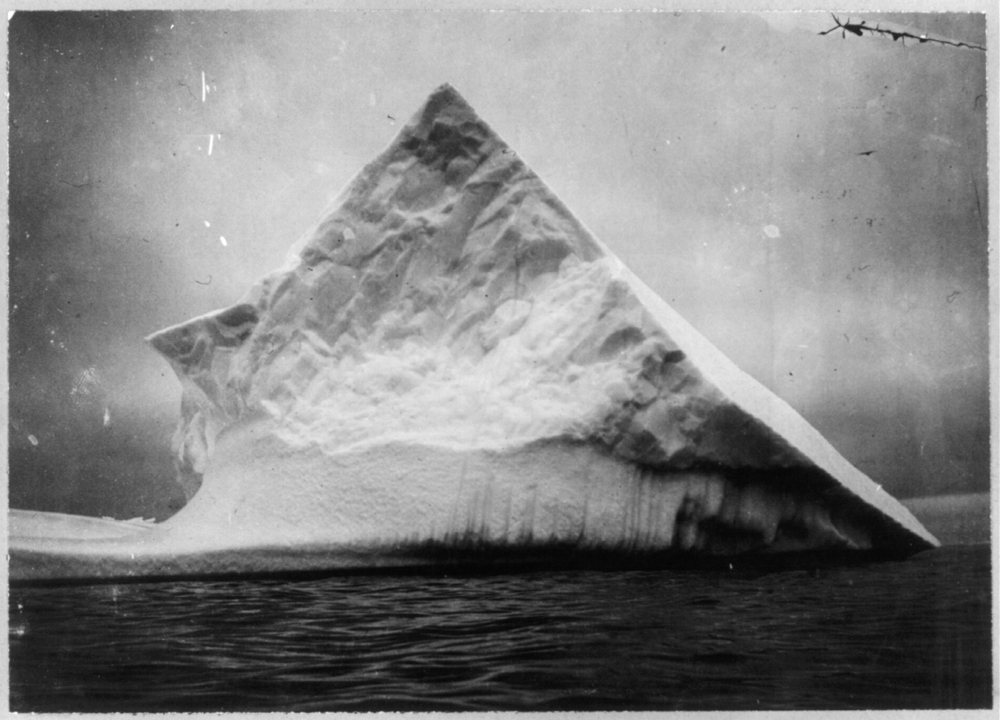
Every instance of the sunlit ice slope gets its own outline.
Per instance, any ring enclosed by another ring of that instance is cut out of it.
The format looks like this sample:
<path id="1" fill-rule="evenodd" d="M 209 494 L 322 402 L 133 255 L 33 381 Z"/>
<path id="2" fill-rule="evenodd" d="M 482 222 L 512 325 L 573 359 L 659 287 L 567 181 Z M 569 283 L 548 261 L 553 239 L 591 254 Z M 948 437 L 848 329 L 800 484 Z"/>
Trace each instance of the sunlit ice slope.
<path id="1" fill-rule="evenodd" d="M 180 477 L 192 500 L 177 516 L 136 534 L 68 541 L 51 532 L 31 535 L 31 514 L 24 514 L 12 535 L 12 577 L 216 574 L 435 562 L 428 549 L 568 547 L 626 553 L 666 552 L 713 556 L 829 549 L 912 553 L 937 543 L 906 509 L 848 462 L 786 403 L 733 365 L 586 230 L 527 166 L 448 85 L 436 90 L 384 153 L 365 168 L 295 246 L 286 266 L 262 280 L 237 304 L 156 333 L 148 341 L 171 362 L 183 385 L 182 417 L 175 441 Z"/>

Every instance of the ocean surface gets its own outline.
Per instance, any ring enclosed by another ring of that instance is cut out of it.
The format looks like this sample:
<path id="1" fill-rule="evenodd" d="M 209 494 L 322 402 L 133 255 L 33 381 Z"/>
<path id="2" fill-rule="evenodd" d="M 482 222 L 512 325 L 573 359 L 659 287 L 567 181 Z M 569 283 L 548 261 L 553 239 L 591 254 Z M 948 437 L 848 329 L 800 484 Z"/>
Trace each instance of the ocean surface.
<path id="1" fill-rule="evenodd" d="M 400 574 L 354 575 L 302 580 L 274 579 L 10 588 L 10 704 L 13 711 L 111 711 L 674 710 L 981 708 L 992 707 L 990 546 L 947 546 L 903 561 L 803 570 L 542 571 L 486 575 Z"/>

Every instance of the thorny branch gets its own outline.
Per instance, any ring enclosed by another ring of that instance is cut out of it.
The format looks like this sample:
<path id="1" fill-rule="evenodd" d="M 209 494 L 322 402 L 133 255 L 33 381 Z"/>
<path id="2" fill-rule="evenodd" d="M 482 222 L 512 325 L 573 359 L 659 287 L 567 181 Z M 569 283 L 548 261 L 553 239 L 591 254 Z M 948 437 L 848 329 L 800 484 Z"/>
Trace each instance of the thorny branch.
<path id="1" fill-rule="evenodd" d="M 976 50 L 985 51 L 985 47 L 975 44 L 966 43 L 928 37 L 926 34 L 918 35 L 903 31 L 898 31 L 880 28 L 878 24 L 874 27 L 868 26 L 864 20 L 857 23 L 843 22 L 835 15 L 831 13 L 836 26 L 817 34 L 826 35 L 838 29 L 842 29 L 842 37 L 846 39 L 846 33 L 849 32 L 860 37 L 867 33 L 883 37 L 890 36 L 893 41 L 902 40 L 904 47 L 906 39 L 916 40 L 920 43 L 928 42 L 957 47 L 963 47 Z"/>

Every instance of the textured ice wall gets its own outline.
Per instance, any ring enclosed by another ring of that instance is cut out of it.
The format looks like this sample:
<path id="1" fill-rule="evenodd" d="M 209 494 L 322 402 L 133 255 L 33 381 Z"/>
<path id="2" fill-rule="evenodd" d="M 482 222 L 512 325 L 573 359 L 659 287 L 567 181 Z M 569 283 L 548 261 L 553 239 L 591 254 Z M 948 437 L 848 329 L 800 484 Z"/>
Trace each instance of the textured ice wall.
<path id="1" fill-rule="evenodd" d="M 595 551 L 647 556 L 672 550 L 715 555 L 826 549 L 864 549 L 872 545 L 867 529 L 823 504 L 822 498 L 787 492 L 766 482 L 735 483 L 719 474 L 699 472 L 655 472 L 615 459 L 610 453 L 590 445 L 553 441 L 507 451 L 458 449 L 396 442 L 328 456 L 316 447 L 292 451 L 259 423 L 247 423 L 221 435 L 205 485 L 183 512 L 161 524 L 146 526 L 36 513 L 15 515 L 12 531 L 19 541 L 11 563 L 12 576 L 19 580 L 63 578 L 162 577 L 321 570 L 413 565 L 474 558 L 482 553 L 515 551 L 525 558 L 565 558 Z"/>
<path id="2" fill-rule="evenodd" d="M 765 426 L 733 406 L 694 366 L 621 278 L 621 264 L 601 248 L 515 154 L 493 135 L 451 90 L 438 91 L 387 152 L 360 175 L 319 224 L 304 237 L 288 267 L 262 281 L 237 306 L 156 334 L 150 341 L 173 362 L 185 386 L 183 463 L 191 474 L 201 473 L 216 432 L 254 410 L 282 420 L 281 434 L 289 443 L 319 444 L 330 450 L 397 437 L 437 438 L 476 447 L 497 447 L 544 437 L 563 436 L 604 443 L 622 457 L 655 466 L 688 467 L 700 461 L 732 467 L 788 467 L 810 463 Z"/>
<path id="3" fill-rule="evenodd" d="M 826 547 L 868 548 L 872 542 L 866 530 L 822 506 L 822 497 L 791 493 L 762 481 L 734 483 L 721 474 L 696 471 L 661 472 L 619 461 L 611 453 L 591 445 L 562 441 L 543 442 L 503 450 L 463 448 L 395 441 L 328 455 L 318 446 L 293 450 L 266 428 L 252 422 L 224 436 L 217 449 L 217 470 L 182 515 L 164 523 L 164 527 L 192 527 L 201 537 L 210 538 L 220 526 L 226 528 L 227 542 L 242 547 L 261 543 L 261 527 L 271 528 L 280 542 L 297 546 L 321 539 L 335 544 L 394 547 L 425 543 L 491 543 L 503 545 L 569 543 L 585 546 L 649 551 L 670 548 L 715 552 Z"/>

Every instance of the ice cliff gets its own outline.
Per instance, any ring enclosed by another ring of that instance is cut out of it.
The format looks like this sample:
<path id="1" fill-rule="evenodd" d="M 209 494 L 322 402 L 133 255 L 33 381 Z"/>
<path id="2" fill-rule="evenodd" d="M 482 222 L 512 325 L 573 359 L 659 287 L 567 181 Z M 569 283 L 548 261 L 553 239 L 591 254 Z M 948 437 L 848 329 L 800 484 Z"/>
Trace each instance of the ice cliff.
<path id="1" fill-rule="evenodd" d="M 436 91 L 384 152 L 364 169 L 296 245 L 286 266 L 263 279 L 236 305 L 155 333 L 148 342 L 168 359 L 183 384 L 182 420 L 175 439 L 181 478 L 192 499 L 180 513 L 161 524 L 70 542 L 59 532 L 34 529 L 27 513 L 12 520 L 13 573 L 29 574 L 32 561 L 51 575 L 159 575 L 267 571 L 436 562 L 454 549 L 569 548 L 627 553 L 684 552 L 707 555 L 838 549 L 914 552 L 937 543 L 905 508 L 849 463 L 788 405 L 731 363 L 587 231 L 523 162 L 447 84 Z"/>

